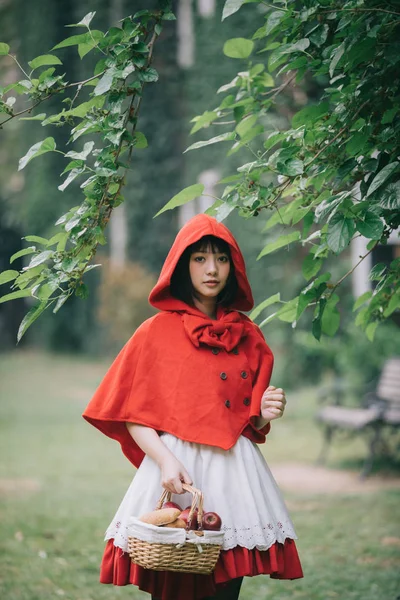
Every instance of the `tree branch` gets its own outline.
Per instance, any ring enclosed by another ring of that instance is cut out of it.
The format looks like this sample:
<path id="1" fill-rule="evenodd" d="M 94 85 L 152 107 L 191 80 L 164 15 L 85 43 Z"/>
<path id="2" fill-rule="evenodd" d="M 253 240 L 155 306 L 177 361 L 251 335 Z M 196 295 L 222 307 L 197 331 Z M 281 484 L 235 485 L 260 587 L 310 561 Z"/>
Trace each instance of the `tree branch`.
<path id="1" fill-rule="evenodd" d="M 350 12 L 381 12 L 393 15 L 397 15 L 400 16 L 400 13 L 380 8 L 364 8 L 366 9 L 360 8 L 339 8 L 335 9 L 332 9 L 318 12 L 317 14 L 329 14 L 335 12 L 345 12 L 343 11 Z"/>
<path id="2" fill-rule="evenodd" d="M 363 108 L 367 105 L 369 101 L 365 101 L 358 109 L 350 122 L 340 129 L 338 133 L 322 148 L 317 153 L 305 167 L 306 168 L 310 166 L 326 149 L 330 146 L 352 125 L 356 118 Z"/>
<path id="3" fill-rule="evenodd" d="M 0 123 L 0 130 L 4 124 L 16 117 L 21 115 L 25 113 L 31 113 L 34 108 L 57 93 L 65 89 L 79 85 L 77 94 L 75 94 L 74 101 L 82 86 L 91 81 L 99 77 L 105 73 L 105 70 L 100 73 L 87 79 L 80 82 L 76 82 L 64 85 L 54 90 L 49 94 L 28 108 L 18 112 L 11 115 L 6 119 Z"/>

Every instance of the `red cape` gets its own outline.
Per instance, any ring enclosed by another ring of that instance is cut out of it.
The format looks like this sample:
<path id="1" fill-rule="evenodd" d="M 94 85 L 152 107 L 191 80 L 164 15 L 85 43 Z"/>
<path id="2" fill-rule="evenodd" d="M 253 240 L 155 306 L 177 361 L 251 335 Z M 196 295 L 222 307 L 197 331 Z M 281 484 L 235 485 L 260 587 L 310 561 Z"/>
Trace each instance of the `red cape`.
<path id="1" fill-rule="evenodd" d="M 149 297 L 150 303 L 162 311 L 141 325 L 123 348 L 111 366 L 83 414 L 84 418 L 108 436 L 117 440 L 121 445 L 123 452 L 137 468 L 145 455 L 126 430 L 125 422 L 135 422 L 162 431 L 168 432 L 186 441 L 216 446 L 226 450 L 233 446 L 241 434 L 258 443 L 263 443 L 270 427 L 269 423 L 261 430 L 256 429 L 255 422 L 260 413 L 261 396 L 269 384 L 273 365 L 273 356 L 260 330 L 248 317 L 234 309 L 250 310 L 254 303 L 246 274 L 244 260 L 236 241 L 228 229 L 209 216 L 202 214 L 191 219 L 179 232 L 165 262 L 158 281 Z M 171 296 L 169 289 L 172 274 L 185 248 L 206 235 L 214 235 L 229 243 L 238 284 L 238 292 L 230 309 L 218 309 L 216 320 L 212 320 L 202 312 Z"/>

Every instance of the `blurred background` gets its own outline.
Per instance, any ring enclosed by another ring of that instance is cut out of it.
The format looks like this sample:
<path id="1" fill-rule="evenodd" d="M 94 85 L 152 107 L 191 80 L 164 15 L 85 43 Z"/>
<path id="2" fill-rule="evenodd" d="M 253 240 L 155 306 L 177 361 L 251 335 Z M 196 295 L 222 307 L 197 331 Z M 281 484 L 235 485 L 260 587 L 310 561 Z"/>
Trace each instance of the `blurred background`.
<path id="1" fill-rule="evenodd" d="M 104 265 L 84 276 L 91 292 L 87 301 L 72 297 L 56 315 L 44 313 L 16 347 L 16 332 L 29 306 L 24 299 L 0 305 L 0 442 L 1 556 L 5 572 L 0 575 L 0 596 L 9 600 L 44 600 L 57 596 L 81 600 L 121 597 L 147 597 L 135 589 L 111 589 L 97 584 L 102 535 L 128 484 L 132 470 L 113 443 L 92 432 L 79 416 L 114 357 L 142 321 L 154 313 L 146 300 L 179 227 L 195 213 L 204 211 L 210 203 L 206 196 L 183 208 L 152 217 L 172 196 L 191 183 L 202 182 L 210 195 L 221 190 L 217 182 L 243 163 L 243 154 L 226 157 L 222 143 L 184 154 L 190 143 L 221 133 L 216 126 L 190 137 L 191 119 L 214 106 L 216 90 L 236 75 L 240 62 L 223 56 L 223 43 L 231 37 L 246 37 L 263 22 L 258 8 L 250 3 L 221 24 L 223 0 L 176 0 L 172 5 L 178 21 L 167 22 L 155 48 L 154 65 L 161 79 L 145 89 L 139 125 L 150 145 L 135 155 L 125 191 L 126 203 L 114 211 L 107 234 L 107 245 L 100 247 L 95 261 Z M 366 455 L 366 441 L 351 435 L 346 444 L 333 445 L 326 468 L 314 466 L 322 443 L 322 432 L 314 420 L 325 388 L 340 380 L 349 405 L 359 405 L 366 390 L 373 390 L 386 359 L 400 353 L 400 330 L 393 320 L 378 328 L 373 344 L 353 325 L 353 300 L 370 286 L 365 271 L 343 282 L 340 332 L 333 338 L 317 342 L 310 333 L 310 317 L 305 314 L 295 330 L 287 323 L 274 319 L 263 330 L 277 360 L 271 384 L 286 388 L 289 403 L 285 417 L 273 430 L 263 451 L 286 494 L 300 538 L 299 547 L 307 575 L 304 581 L 282 583 L 263 578 L 245 581 L 243 600 L 269 597 L 318 599 L 343 598 L 394 600 L 399 593 L 399 465 L 393 457 L 379 458 L 368 481 L 360 482 L 357 476 Z M 56 219 L 79 201 L 79 185 L 73 183 L 62 193 L 58 189 L 64 159 L 54 152 L 39 158 L 18 173 L 18 160 L 36 142 L 44 138 L 41 122 L 12 120 L 0 133 L 0 271 L 9 268 L 9 257 L 23 246 L 22 236 L 32 234 L 51 237 Z M 48 51 L 70 33 L 64 25 L 78 22 L 88 11 L 97 11 L 92 26 L 103 31 L 134 12 L 157 4 L 149 0 L 65 0 L 0 0 L 0 40 L 9 44 L 22 65 Z M 305 285 L 300 266 L 304 257 L 298 249 L 283 249 L 256 262 L 257 255 L 268 239 L 263 215 L 248 221 L 231 214 L 225 222 L 235 235 L 244 253 L 256 304 L 278 291 L 284 301 L 293 297 Z M 319 81 L 311 80 L 301 88 L 288 86 L 277 112 L 269 115 L 279 129 L 287 126 L 294 111 L 320 98 Z M 93 52 L 81 62 L 75 47 L 58 51 L 70 81 L 78 81 L 90 76 L 96 60 Z M 358 249 L 353 247 L 326 266 L 338 280 L 351 266 Z M 4 86 L 21 78 L 14 61 L 1 57 L 0 82 Z M 399 255 L 398 245 L 378 250 L 372 261 L 386 262 Z M 67 132 L 55 126 L 44 133 L 54 136 L 60 148 L 67 144 Z M 60 99 L 51 99 L 51 111 L 58 112 Z"/>

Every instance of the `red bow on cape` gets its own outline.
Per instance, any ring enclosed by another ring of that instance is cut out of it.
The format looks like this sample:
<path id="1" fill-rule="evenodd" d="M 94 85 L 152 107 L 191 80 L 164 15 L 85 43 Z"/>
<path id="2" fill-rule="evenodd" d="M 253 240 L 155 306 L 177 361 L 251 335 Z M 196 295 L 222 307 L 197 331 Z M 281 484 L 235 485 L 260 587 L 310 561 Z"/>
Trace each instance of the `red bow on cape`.
<path id="1" fill-rule="evenodd" d="M 237 346 L 242 337 L 248 335 L 238 312 L 233 311 L 223 314 L 219 319 L 214 320 L 187 313 L 183 314 L 183 322 L 186 333 L 193 344 L 197 347 L 202 343 L 212 347 L 222 348 L 229 352 Z"/>

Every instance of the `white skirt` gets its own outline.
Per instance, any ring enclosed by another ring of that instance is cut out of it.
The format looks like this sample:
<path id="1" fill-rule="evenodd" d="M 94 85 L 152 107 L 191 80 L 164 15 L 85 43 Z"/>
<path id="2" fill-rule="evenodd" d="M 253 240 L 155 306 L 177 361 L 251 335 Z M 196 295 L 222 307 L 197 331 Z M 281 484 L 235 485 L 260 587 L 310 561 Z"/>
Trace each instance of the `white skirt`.
<path id="1" fill-rule="evenodd" d="M 267 550 L 276 542 L 284 543 L 286 538 L 297 539 L 292 522 L 278 487 L 264 458 L 257 444 L 242 435 L 233 447 L 227 451 L 217 447 L 184 441 L 168 433 L 162 433 L 161 437 L 163 442 L 184 466 L 192 479 L 194 486 L 202 491 L 204 498 L 204 510 L 218 513 L 221 517 L 224 534 L 223 551 L 239 546 L 249 549 Z M 105 540 L 114 539 L 114 545 L 126 552 L 128 541 L 128 529 L 131 516 L 139 517 L 143 514 L 154 510 L 162 492 L 160 467 L 146 454 L 113 519 L 106 532 Z M 171 499 L 184 509 L 192 503 L 192 496 L 188 491 L 183 494 L 172 494 Z"/>

